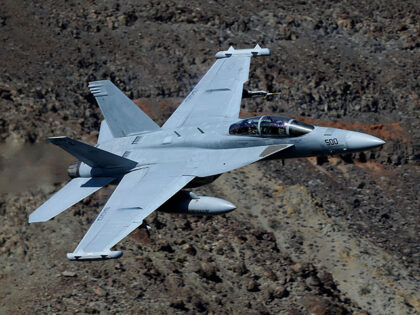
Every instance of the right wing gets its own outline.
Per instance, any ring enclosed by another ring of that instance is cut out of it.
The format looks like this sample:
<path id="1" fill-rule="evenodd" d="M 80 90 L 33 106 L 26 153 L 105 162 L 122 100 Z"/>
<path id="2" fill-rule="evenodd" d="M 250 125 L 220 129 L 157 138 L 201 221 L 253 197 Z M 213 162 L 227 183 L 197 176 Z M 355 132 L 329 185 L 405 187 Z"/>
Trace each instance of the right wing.
<path id="1" fill-rule="evenodd" d="M 183 126 L 197 126 L 200 124 L 216 123 L 226 119 L 238 119 L 243 90 L 243 85 L 248 79 L 251 56 L 265 56 L 270 54 L 270 51 L 257 45 L 254 49 L 239 49 L 235 50 L 232 46 L 228 51 L 217 52 L 216 57 L 218 59 L 185 99 L 177 109 L 161 128 L 174 129 Z"/>
<path id="2" fill-rule="evenodd" d="M 108 124 L 107 124 L 106 120 L 102 120 L 98 137 L 97 143 L 100 144 L 107 141 L 114 139 L 114 138 Z"/>
<path id="3" fill-rule="evenodd" d="M 105 118 L 111 132 L 114 137 L 123 137 L 146 131 L 156 131 L 160 129 L 160 127 L 120 90 L 110 81 L 106 80 L 89 82 L 89 88 L 96 99 Z"/>
<path id="4" fill-rule="evenodd" d="M 195 176 L 184 176 L 172 168 L 159 165 L 159 166 L 141 169 L 129 173 L 125 175 L 86 234 L 73 253 L 66 255 L 70 260 L 85 260 L 115 258 L 119 257 L 123 253 L 119 252 L 111 252 L 111 248 L 121 240 L 142 224 L 144 219 L 192 180 Z"/>

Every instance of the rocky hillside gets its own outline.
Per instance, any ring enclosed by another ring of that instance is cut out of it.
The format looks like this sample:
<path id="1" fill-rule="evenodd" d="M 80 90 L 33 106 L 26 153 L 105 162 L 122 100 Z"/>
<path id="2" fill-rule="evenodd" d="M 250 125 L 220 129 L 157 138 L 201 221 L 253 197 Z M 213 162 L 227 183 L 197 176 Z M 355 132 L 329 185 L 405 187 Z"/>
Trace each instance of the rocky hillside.
<path id="1" fill-rule="evenodd" d="M 19 1 L 4 0 L 0 8 L 0 212 L 0 313 L 142 313 L 347 314 L 414 314 L 420 312 L 420 221 L 419 217 L 420 115 L 420 7 L 417 1 L 347 1 L 341 2 L 297 1 L 208 1 Z M 96 142 L 101 114 L 87 87 L 90 80 L 110 79 L 160 124 L 164 122 L 214 61 L 214 54 L 232 45 L 239 48 L 252 47 L 257 43 L 272 50 L 272 56 L 253 59 L 247 88 L 280 92 L 272 98 L 243 100 L 243 116 L 274 113 L 296 117 L 313 123 L 366 132 L 383 138 L 388 143 L 379 150 L 325 159 L 305 159 L 263 162 L 223 175 L 212 184 L 196 189 L 197 193 L 224 198 L 239 206 L 234 212 L 218 217 L 200 217 L 155 213 L 148 220 L 152 231 L 137 230 L 117 246 L 126 252 L 121 260 L 73 263 L 66 260 L 65 253 L 73 250 L 112 191 L 112 187 L 103 190 L 47 223 L 28 225 L 27 216 L 67 180 L 65 170 L 73 158 L 45 143 L 48 136 L 66 135 L 90 143 Z"/>

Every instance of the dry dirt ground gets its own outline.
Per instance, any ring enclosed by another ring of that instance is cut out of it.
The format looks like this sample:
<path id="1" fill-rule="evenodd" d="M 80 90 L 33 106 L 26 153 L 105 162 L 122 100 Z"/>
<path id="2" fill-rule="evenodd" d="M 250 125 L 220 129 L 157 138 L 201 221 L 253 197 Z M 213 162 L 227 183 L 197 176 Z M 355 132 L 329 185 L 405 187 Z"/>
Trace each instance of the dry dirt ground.
<path id="1" fill-rule="evenodd" d="M 143 313 L 150 314 L 197 313 L 220 314 L 420 314 L 420 219 L 419 215 L 420 169 L 420 5 L 418 1 L 239 1 L 41 1 L 4 0 L 0 6 L 0 264 L 0 314 L 65 313 Z M 272 50 L 272 56 L 253 60 L 247 87 L 280 92 L 275 98 L 242 101 L 243 116 L 273 113 L 295 117 L 314 123 L 370 133 L 386 140 L 386 145 L 374 151 L 331 158 L 261 162 L 223 175 L 212 184 L 195 189 L 196 193 L 228 199 L 239 207 L 233 212 L 219 217 L 203 217 L 154 213 L 147 220 L 152 227 L 150 234 L 140 228 L 116 246 L 126 254 L 119 260 L 78 263 L 67 261 L 64 254 L 74 249 L 114 188 L 106 188 L 47 223 L 28 225 L 28 215 L 67 181 L 65 171 L 72 158 L 45 142 L 46 137 L 64 135 L 94 144 L 102 116 L 87 87 L 90 80 L 110 79 L 160 124 L 164 122 L 214 61 L 214 54 L 233 45 L 239 48 L 253 46 L 257 43 Z"/>

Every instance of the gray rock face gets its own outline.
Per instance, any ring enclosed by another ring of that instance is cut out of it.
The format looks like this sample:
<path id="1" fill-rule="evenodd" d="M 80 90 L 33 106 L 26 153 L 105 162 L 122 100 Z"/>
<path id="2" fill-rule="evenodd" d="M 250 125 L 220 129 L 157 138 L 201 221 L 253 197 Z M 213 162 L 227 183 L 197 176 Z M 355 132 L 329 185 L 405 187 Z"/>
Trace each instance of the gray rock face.
<path id="1" fill-rule="evenodd" d="M 419 9 L 416 1 L 361 1 L 330 3 L 307 1 L 262 2 L 233 0 L 225 3 L 195 1 L 112 1 L 90 2 L 44 1 L 40 2 L 4 0 L 0 8 L 0 205 L 0 313 L 230 313 L 397 314 L 420 313 L 419 278 L 419 226 L 420 100 L 418 84 L 420 73 Z M 89 80 L 111 79 L 159 123 L 163 123 L 213 62 L 215 52 L 233 46 L 243 48 L 257 44 L 272 49 L 272 56 L 253 60 L 248 88 L 281 92 L 279 96 L 266 99 L 247 99 L 242 102 L 243 114 L 274 113 L 296 117 L 312 122 L 371 133 L 388 141 L 380 150 L 333 158 L 286 161 L 286 168 L 276 161 L 265 162 L 232 172 L 195 192 L 228 199 L 239 207 L 228 215 L 210 218 L 157 213 L 147 219 L 153 231 L 137 230 L 119 245 L 126 255 L 119 261 L 73 263 L 66 260 L 65 253 L 74 248 L 112 191 L 110 187 L 87 199 L 48 223 L 28 225 L 27 216 L 67 180 L 65 171 L 72 158 L 44 143 L 47 136 L 65 135 L 92 143 L 96 142 L 101 114 L 87 87 Z"/>

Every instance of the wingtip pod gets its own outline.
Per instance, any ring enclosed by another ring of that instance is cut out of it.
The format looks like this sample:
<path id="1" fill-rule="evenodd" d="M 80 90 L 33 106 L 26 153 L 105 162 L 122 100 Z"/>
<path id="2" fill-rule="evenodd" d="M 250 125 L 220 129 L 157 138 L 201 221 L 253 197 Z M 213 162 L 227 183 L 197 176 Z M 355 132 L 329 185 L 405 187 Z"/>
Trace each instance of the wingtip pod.
<path id="1" fill-rule="evenodd" d="M 254 48 L 248 49 L 234 49 L 231 45 L 230 48 L 226 51 L 220 51 L 215 55 L 217 59 L 227 58 L 233 56 L 233 55 L 252 56 L 268 56 L 272 54 L 268 48 L 262 48 L 257 44 Z"/>
<path id="2" fill-rule="evenodd" d="M 76 261 L 86 261 L 103 260 L 120 258 L 123 254 L 123 252 L 121 251 L 106 251 L 108 252 L 87 253 L 67 253 L 67 257 L 69 260 Z"/>

